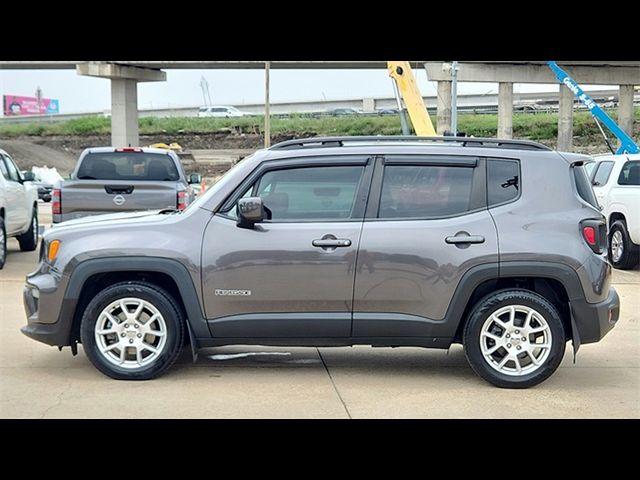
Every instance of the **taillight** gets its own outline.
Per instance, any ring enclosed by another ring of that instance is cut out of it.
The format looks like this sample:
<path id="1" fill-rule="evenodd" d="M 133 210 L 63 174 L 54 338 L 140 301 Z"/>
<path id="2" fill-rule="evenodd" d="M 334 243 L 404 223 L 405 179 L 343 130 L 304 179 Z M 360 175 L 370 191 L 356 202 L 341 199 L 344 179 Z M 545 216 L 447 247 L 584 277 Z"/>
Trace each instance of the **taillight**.
<path id="1" fill-rule="evenodd" d="M 142 148 L 128 147 L 124 147 L 126 148 L 117 148 L 116 147 L 115 152 L 139 152 L 137 153 L 143 152 Z"/>
<path id="2" fill-rule="evenodd" d="M 604 222 L 599 220 L 583 220 L 580 225 L 581 233 L 583 238 L 586 243 L 594 253 L 599 254 L 606 250 L 606 226 Z"/>
<path id="3" fill-rule="evenodd" d="M 53 189 L 52 192 L 52 214 L 61 214 L 61 190 L 59 189 Z"/>
<path id="4" fill-rule="evenodd" d="M 188 202 L 187 192 L 181 191 L 177 193 L 177 209 L 180 210 L 184 210 L 187 206 L 188 205 L 187 200 Z"/>

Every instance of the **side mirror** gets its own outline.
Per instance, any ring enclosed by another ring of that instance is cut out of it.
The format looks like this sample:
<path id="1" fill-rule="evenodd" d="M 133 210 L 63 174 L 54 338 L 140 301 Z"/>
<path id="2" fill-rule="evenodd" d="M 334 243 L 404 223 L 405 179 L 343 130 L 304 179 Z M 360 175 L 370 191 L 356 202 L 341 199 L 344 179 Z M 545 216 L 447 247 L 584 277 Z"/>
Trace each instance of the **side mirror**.
<path id="1" fill-rule="evenodd" d="M 27 182 L 31 182 L 35 181 L 35 176 L 32 171 L 27 171 L 23 173 L 22 174 L 23 181 Z"/>
<path id="2" fill-rule="evenodd" d="M 242 198 L 238 200 L 237 207 L 238 218 L 237 223 L 238 227 L 243 228 L 252 229 L 256 223 L 262 222 L 267 216 L 263 202 L 261 197 L 250 197 L 248 198 Z"/>
<path id="3" fill-rule="evenodd" d="M 190 175 L 189 180 L 189 184 L 199 184 L 202 182 L 202 178 L 200 174 L 198 174 L 194 173 Z"/>

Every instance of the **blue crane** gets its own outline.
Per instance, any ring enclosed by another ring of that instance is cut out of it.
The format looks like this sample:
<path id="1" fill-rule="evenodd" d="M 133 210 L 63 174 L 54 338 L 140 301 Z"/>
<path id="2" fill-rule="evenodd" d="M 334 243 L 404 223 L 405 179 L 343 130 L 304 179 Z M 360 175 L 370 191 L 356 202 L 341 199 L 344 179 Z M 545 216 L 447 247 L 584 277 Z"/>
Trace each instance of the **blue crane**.
<path id="1" fill-rule="evenodd" d="M 558 66 L 556 62 L 548 61 L 547 63 L 557 78 L 559 82 L 569 88 L 574 94 L 589 110 L 593 116 L 609 147 L 613 154 L 613 149 L 610 144 L 606 135 L 600 124 L 601 121 L 620 141 L 620 146 L 615 154 L 623 154 L 640 153 L 640 148 L 631 137 L 618 126 L 611 117 L 606 114 L 602 108 L 597 105 L 565 71 Z"/>

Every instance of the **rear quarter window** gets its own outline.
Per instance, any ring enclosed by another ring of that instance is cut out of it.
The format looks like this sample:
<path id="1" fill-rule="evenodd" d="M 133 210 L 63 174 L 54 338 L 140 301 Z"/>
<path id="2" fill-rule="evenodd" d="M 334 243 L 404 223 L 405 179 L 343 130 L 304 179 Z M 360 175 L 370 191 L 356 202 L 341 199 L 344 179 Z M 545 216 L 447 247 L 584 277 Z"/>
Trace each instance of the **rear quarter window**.
<path id="1" fill-rule="evenodd" d="M 584 166 L 580 165 L 578 166 L 573 166 L 572 168 L 575 181 L 578 195 L 586 202 L 594 207 L 599 209 L 598 204 L 586 171 Z"/>
<path id="2" fill-rule="evenodd" d="M 518 198 L 520 190 L 520 172 L 519 163 L 514 160 L 488 159 L 487 164 L 487 189 L 488 203 L 489 207 L 510 202 Z"/>

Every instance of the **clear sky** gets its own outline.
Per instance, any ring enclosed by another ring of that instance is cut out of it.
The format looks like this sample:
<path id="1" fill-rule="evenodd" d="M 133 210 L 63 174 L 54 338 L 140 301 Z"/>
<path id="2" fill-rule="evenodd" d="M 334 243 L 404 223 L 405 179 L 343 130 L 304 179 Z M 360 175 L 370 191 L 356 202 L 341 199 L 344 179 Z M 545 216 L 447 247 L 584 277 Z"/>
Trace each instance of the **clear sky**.
<path id="1" fill-rule="evenodd" d="M 264 100 L 264 72 L 260 70 L 167 70 L 167 82 L 140 83 L 138 89 L 140 109 L 201 105 L 203 100 L 200 84 L 202 77 L 207 79 L 213 104 L 242 106 L 242 104 L 259 103 Z M 393 95 L 392 83 L 385 69 L 375 70 L 281 70 L 273 69 L 271 73 L 271 101 L 275 103 L 285 101 L 362 98 L 367 97 L 389 97 Z M 102 111 L 110 109 L 110 82 L 105 79 L 79 76 L 72 70 L 0 70 L 0 95 L 34 96 L 38 85 L 42 89 L 43 97 L 60 99 L 60 113 L 72 113 L 90 111 Z M 496 93 L 499 85 L 490 83 L 460 83 L 459 93 Z M 422 95 L 435 95 L 436 90 L 435 83 L 428 81 L 424 69 L 414 70 Z M 515 85 L 515 92 L 557 91 L 558 85 Z M 588 89 L 607 88 L 594 85 Z"/>

